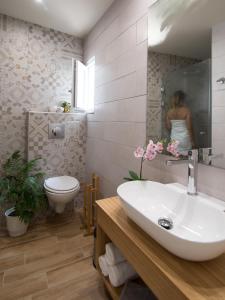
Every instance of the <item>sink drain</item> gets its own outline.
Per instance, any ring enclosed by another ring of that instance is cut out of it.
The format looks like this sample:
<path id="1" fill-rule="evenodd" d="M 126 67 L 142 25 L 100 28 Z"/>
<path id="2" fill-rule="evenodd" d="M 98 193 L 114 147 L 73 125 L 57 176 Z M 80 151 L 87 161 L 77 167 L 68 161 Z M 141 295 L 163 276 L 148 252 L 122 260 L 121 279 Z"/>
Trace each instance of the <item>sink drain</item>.
<path id="1" fill-rule="evenodd" d="M 159 225 L 167 230 L 169 230 L 173 228 L 173 222 L 170 218 L 164 217 L 165 218 L 160 218 L 158 219 L 158 223 Z"/>

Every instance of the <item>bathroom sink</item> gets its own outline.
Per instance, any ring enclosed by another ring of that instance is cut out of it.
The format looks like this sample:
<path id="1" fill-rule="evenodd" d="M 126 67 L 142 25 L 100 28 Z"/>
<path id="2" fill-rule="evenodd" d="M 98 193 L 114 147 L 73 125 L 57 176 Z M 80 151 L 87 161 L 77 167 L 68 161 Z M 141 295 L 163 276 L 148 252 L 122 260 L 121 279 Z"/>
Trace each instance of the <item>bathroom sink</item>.
<path id="1" fill-rule="evenodd" d="M 184 259 L 195 261 L 205 261 L 215 258 L 225 252 L 225 202 L 200 193 L 196 196 L 191 196 L 186 193 L 186 188 L 178 184 L 171 184 L 167 185 L 151 181 L 132 181 L 120 185 L 117 190 L 119 196 L 126 214 L 131 219 L 138 225 L 156 241 L 173 254 Z"/>

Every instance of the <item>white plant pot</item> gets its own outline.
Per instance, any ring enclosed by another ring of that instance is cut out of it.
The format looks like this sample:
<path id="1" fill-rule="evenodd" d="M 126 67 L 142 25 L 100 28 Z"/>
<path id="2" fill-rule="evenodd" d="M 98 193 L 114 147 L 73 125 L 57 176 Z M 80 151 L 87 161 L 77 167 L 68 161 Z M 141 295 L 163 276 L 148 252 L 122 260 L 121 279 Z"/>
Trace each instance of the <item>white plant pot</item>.
<path id="1" fill-rule="evenodd" d="M 15 211 L 15 209 L 13 208 L 6 210 L 5 214 L 6 218 L 7 227 L 9 234 L 11 237 L 15 237 L 20 236 L 26 233 L 28 226 L 29 225 L 25 223 L 20 220 L 19 217 L 15 216 L 10 216 L 11 213 Z"/>

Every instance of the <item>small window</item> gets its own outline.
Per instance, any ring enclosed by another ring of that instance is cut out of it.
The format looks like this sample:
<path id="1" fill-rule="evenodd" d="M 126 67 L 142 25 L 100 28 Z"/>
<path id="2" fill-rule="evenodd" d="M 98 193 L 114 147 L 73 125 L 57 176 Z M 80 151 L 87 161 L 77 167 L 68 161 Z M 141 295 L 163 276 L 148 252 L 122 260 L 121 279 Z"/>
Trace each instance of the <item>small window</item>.
<path id="1" fill-rule="evenodd" d="M 75 94 L 75 107 L 80 110 L 84 110 L 89 113 L 93 113 L 94 111 L 94 102 L 95 80 L 95 59 L 94 57 L 88 61 L 86 66 L 82 63 L 80 61 L 76 61 L 76 73 Z"/>

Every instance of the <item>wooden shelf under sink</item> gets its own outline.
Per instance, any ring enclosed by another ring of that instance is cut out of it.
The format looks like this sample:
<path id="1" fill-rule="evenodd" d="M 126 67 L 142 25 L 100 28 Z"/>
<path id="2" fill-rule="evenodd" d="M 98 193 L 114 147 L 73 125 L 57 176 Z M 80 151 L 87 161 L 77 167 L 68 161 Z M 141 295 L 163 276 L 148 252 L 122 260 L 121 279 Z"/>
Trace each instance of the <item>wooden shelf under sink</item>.
<path id="1" fill-rule="evenodd" d="M 105 244 L 110 240 L 120 249 L 126 259 L 133 267 L 148 287 L 149 287 L 159 300 L 166 300 L 170 299 L 183 300 L 191 299 L 198 300 L 225 299 L 225 254 L 211 261 L 198 263 L 184 260 L 175 256 L 162 247 L 126 216 L 118 197 L 109 198 L 97 201 L 97 233 L 95 259 L 98 269 L 98 257 L 105 253 Z M 118 299 L 122 290 L 113 288 L 107 278 L 103 278 L 106 287 L 113 299 Z"/>
<path id="2" fill-rule="evenodd" d="M 121 293 L 123 288 L 123 286 L 119 287 L 116 287 L 118 288 L 112 286 L 110 282 L 108 277 L 105 277 L 101 274 L 102 279 L 104 283 L 105 287 L 113 300 L 119 300 L 120 298 Z"/>
<path id="3" fill-rule="evenodd" d="M 108 277 L 105 277 L 102 273 L 99 266 L 98 261 L 99 256 L 105 254 L 105 245 L 111 241 L 105 233 L 103 232 L 100 233 L 100 228 L 98 228 L 97 233 L 98 238 L 96 239 L 95 246 L 96 250 L 95 253 L 95 257 L 94 259 L 96 267 L 99 273 L 109 294 L 113 300 L 119 300 L 123 287 L 124 286 L 118 287 L 113 287 L 110 282 Z"/>

